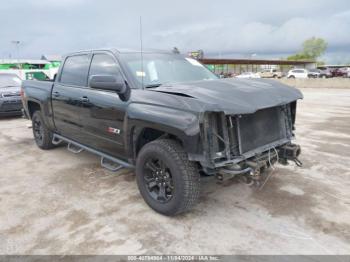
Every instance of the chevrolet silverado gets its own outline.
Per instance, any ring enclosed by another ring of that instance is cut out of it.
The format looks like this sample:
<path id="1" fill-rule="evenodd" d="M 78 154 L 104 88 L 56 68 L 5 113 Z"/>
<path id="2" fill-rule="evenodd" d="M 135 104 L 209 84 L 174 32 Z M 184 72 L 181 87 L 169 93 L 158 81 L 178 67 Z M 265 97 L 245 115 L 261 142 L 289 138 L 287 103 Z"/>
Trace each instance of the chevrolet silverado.
<path id="1" fill-rule="evenodd" d="M 65 57 L 54 82 L 42 81 L 24 81 L 22 88 L 22 100 L 26 116 L 32 120 L 33 133 L 36 144 L 42 149 L 50 149 L 61 143 L 67 143 L 70 151 L 78 153 L 84 150 L 91 152 L 101 157 L 101 165 L 110 170 L 115 171 L 123 167 L 135 168 L 136 178 L 139 190 L 146 203 L 157 212 L 171 216 L 190 210 L 198 201 L 200 192 L 200 178 L 206 176 L 214 176 L 221 181 L 238 176 L 249 184 L 260 183 L 267 171 L 276 163 L 287 164 L 289 160 L 301 164 L 298 158 L 301 148 L 293 143 L 297 102 L 303 96 L 299 90 L 268 79 L 220 79 L 198 61 L 172 52 L 154 51 L 141 52 L 129 50 L 102 49 L 78 52 L 70 54 Z"/>

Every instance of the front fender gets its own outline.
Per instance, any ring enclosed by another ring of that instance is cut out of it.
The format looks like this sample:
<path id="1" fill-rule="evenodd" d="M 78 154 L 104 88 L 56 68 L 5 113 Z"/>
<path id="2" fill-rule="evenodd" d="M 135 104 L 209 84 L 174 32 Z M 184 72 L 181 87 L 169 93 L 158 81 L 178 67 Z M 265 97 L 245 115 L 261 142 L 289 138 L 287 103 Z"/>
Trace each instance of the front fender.
<path id="1" fill-rule="evenodd" d="M 182 141 L 185 151 L 191 155 L 197 155 L 201 153 L 200 132 L 200 116 L 190 112 L 183 111 L 176 109 L 146 104 L 132 104 L 128 106 L 127 119 L 125 122 L 125 130 L 128 130 L 126 139 L 130 149 L 129 152 L 130 157 L 134 153 L 132 150 L 134 142 L 134 131 L 140 131 L 145 128 L 152 128 L 175 136 Z"/>
<path id="2" fill-rule="evenodd" d="M 130 104 L 128 108 L 128 118 L 132 119 L 139 120 L 156 124 L 177 130 L 180 130 L 188 136 L 192 136 L 197 134 L 200 132 L 199 123 L 199 116 L 191 112 L 182 111 L 177 109 L 158 106 L 146 104 L 138 104 Z"/>

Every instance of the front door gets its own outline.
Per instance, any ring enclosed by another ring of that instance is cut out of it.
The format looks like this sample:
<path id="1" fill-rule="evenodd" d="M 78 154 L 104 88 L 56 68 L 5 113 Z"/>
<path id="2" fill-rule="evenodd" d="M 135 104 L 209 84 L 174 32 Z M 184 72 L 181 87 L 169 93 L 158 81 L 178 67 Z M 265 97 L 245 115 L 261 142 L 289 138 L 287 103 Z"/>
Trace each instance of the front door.
<path id="1" fill-rule="evenodd" d="M 123 126 L 125 115 L 126 103 L 121 100 L 120 99 L 116 92 L 100 90 L 99 89 L 87 88 L 85 94 L 86 98 L 86 102 L 82 104 L 81 120 L 83 127 L 83 131 L 86 139 L 85 144 L 91 145 L 94 148 L 110 155 L 121 158 L 125 155 L 124 150 L 124 133 Z M 100 52 L 93 55 L 90 68 L 89 76 L 96 75 L 114 75 L 121 74 L 120 68 L 115 58 L 110 53 Z"/>

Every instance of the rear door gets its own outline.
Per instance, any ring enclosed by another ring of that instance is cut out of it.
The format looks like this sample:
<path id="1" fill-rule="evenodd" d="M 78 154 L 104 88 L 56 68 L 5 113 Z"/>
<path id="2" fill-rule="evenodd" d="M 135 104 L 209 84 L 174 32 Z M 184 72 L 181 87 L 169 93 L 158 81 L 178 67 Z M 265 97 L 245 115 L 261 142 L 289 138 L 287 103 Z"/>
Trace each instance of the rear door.
<path id="1" fill-rule="evenodd" d="M 112 91 L 108 91 L 90 88 L 87 88 L 86 93 L 85 93 L 87 101 L 82 104 L 82 114 L 81 112 L 85 144 L 87 144 L 98 150 L 117 157 L 123 158 L 124 154 L 124 132 L 123 125 L 127 103 L 120 100 L 120 99 L 116 92 Z M 108 52 L 98 52 L 93 54 L 90 68 L 89 77 L 93 75 L 122 75 L 120 67 L 114 56 Z"/>
<path id="2" fill-rule="evenodd" d="M 84 103 L 84 94 L 87 87 L 88 72 L 91 59 L 90 53 L 83 53 L 67 57 L 62 68 L 60 77 L 54 84 L 52 95 L 52 103 L 55 126 L 60 134 L 76 141 L 81 142 L 83 141 L 82 125 L 80 116 L 82 107 L 82 103 Z"/>

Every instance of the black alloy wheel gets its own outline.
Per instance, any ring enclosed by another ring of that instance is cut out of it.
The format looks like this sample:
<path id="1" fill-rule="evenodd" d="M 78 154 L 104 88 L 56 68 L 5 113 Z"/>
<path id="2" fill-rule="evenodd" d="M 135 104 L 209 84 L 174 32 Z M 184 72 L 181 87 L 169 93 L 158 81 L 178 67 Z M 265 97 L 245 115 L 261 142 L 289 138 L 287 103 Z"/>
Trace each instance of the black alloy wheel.
<path id="1" fill-rule="evenodd" d="M 35 114 L 32 120 L 33 124 L 33 132 L 35 141 L 39 144 L 42 144 L 43 140 L 43 135 L 44 131 L 43 129 L 43 125 L 40 118 L 36 115 Z"/>
<path id="2" fill-rule="evenodd" d="M 43 117 L 40 111 L 35 111 L 32 116 L 32 123 L 33 135 L 36 143 L 38 147 L 45 150 L 53 148 L 54 146 L 52 142 L 53 137 L 53 133 L 48 129 L 43 120 Z"/>
<path id="3" fill-rule="evenodd" d="M 174 189 L 174 185 L 172 177 L 170 170 L 161 159 L 153 158 L 149 158 L 143 167 L 143 177 L 147 186 L 147 190 L 150 195 L 153 199 L 162 203 L 168 202 L 172 198 Z"/>
<path id="4" fill-rule="evenodd" d="M 181 144 L 177 141 L 170 139 L 157 139 L 143 146 L 138 155 L 136 163 L 136 178 L 139 190 L 146 203 L 154 210 L 164 215 L 173 216 L 187 211 L 194 207 L 198 201 L 200 189 L 200 177 L 196 163 L 189 160 L 187 154 Z"/>

